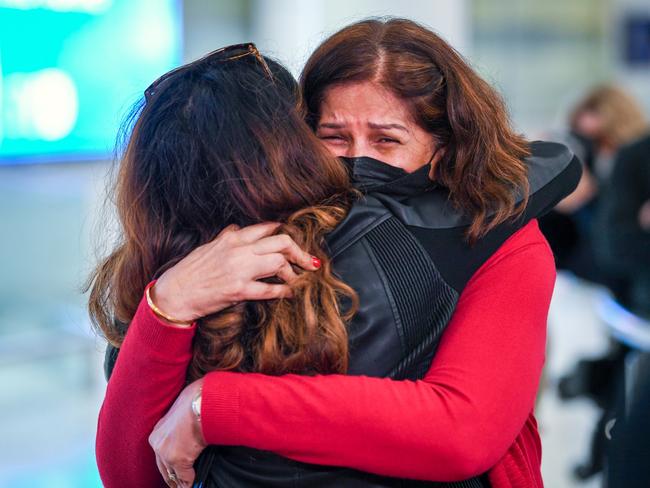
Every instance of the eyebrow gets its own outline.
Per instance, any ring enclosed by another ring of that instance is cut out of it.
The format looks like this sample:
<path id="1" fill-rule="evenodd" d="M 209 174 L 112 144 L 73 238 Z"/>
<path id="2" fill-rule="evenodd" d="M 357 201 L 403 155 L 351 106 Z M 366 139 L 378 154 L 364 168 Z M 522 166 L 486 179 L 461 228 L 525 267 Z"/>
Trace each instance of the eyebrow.
<path id="1" fill-rule="evenodd" d="M 380 124 L 369 122 L 368 127 L 372 129 L 395 129 L 404 131 L 408 133 L 408 129 L 402 125 L 396 123 L 386 124 Z M 323 123 L 318 125 L 319 128 L 338 129 L 345 128 L 345 124 L 339 123 Z"/>
<path id="2" fill-rule="evenodd" d="M 370 122 L 369 121 L 368 126 L 372 129 L 396 129 L 408 132 L 408 129 L 402 125 L 396 123 L 386 124 L 378 124 Z"/>
<path id="3" fill-rule="evenodd" d="M 318 128 L 340 129 L 344 128 L 346 124 L 336 123 L 319 123 Z"/>

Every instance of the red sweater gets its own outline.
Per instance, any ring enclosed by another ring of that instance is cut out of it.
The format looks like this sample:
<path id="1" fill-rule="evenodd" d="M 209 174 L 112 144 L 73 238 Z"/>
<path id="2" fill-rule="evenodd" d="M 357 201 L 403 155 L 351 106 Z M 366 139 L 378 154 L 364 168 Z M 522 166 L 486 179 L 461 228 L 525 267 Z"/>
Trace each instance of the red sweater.
<path id="1" fill-rule="evenodd" d="M 277 377 L 254 373 L 215 372 L 207 374 L 203 388 L 202 417 L 204 435 L 209 444 L 239 445 L 268 450 L 299 461 L 349 467 L 383 475 L 439 481 L 462 480 L 488 471 L 493 488 L 541 488 L 541 445 L 532 411 L 545 354 L 546 321 L 555 278 L 553 255 L 534 220 L 511 237 L 473 276 L 461 296 L 426 377 L 416 381 L 340 375 L 299 376 L 287 375 Z M 130 326 L 111 377 L 99 417 L 96 450 L 99 470 L 106 487 L 165 487 L 146 438 L 182 389 L 195 329 L 172 328 L 159 321 L 143 299 Z"/>

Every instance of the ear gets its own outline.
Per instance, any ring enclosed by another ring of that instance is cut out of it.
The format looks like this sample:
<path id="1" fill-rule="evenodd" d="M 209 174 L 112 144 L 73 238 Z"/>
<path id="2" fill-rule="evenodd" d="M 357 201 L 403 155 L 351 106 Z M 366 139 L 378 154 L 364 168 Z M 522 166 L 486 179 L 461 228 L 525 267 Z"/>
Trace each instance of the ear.
<path id="1" fill-rule="evenodd" d="M 445 156 L 447 153 L 447 147 L 436 141 L 435 141 L 432 155 L 428 165 L 430 162 L 431 168 L 429 173 L 429 177 L 433 180 L 437 167 L 440 162 Z"/>

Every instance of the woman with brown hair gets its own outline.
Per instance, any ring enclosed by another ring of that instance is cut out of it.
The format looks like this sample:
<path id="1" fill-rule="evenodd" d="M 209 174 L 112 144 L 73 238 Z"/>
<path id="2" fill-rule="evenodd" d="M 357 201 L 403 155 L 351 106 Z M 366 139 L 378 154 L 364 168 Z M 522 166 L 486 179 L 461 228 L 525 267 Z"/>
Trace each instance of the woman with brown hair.
<path id="1" fill-rule="evenodd" d="M 598 255 L 602 253 L 603 238 L 610 234 L 610 228 L 604 225 L 596 218 L 602 206 L 608 203 L 602 199 L 602 192 L 609 186 L 616 156 L 621 149 L 641 138 L 650 128 L 641 106 L 629 93 L 616 85 L 602 84 L 589 89 L 573 106 L 568 116 L 568 132 L 563 138 L 583 162 L 583 173 L 577 188 L 571 195 L 558 204 L 555 209 L 540 220 L 540 227 L 554 252 L 558 269 L 569 271 L 581 279 L 607 287 L 622 300 L 627 291 L 625 280 L 621 280 L 616 269 L 610 269 L 599 262 Z M 592 469 L 580 469 L 588 474 Z M 597 429 L 599 436 L 603 429 Z"/>
<path id="2" fill-rule="evenodd" d="M 225 270 L 220 260 L 233 251 L 198 252 L 167 268 L 157 281 L 150 305 L 143 299 L 131 323 L 109 384 L 98 431 L 98 463 L 107 485 L 159 485 L 152 454 L 145 442 L 148 431 L 169 407 L 149 438 L 163 478 L 169 485 L 189 486 L 195 475 L 192 464 L 208 444 L 197 465 L 199 486 L 415 486 L 427 480 L 449 487 L 541 486 L 539 442 L 532 410 L 544 353 L 545 323 L 554 277 L 553 258 L 533 219 L 575 188 L 581 167 L 563 146 L 528 142 L 511 131 L 501 100 L 446 43 L 425 28 L 406 20 L 367 21 L 349 26 L 325 41 L 308 62 L 302 80 L 307 120 L 334 153 L 343 157 L 362 199 L 354 201 L 345 218 L 324 239 L 336 275 L 359 295 L 359 308 L 347 327 L 349 348 L 346 374 L 281 374 L 293 371 L 212 371 L 185 387 L 171 407 L 192 356 L 193 323 L 234 301 L 249 299 L 224 280 L 204 278 L 208 267 Z M 186 328 L 163 327 L 165 318 L 188 323 Z M 341 300 L 342 310 L 350 310 L 350 292 Z M 235 342 L 246 350 L 245 335 L 237 335 Z M 303 320 L 314 314 L 303 302 Z M 123 409 L 131 411 L 132 420 L 124 420 Z M 252 326 L 261 316 L 250 315 Z"/>
<path id="3" fill-rule="evenodd" d="M 338 301 L 346 297 L 353 305 L 357 298 L 352 289 L 332 274 L 322 239 L 347 213 L 354 193 L 344 164 L 329 154 L 296 111 L 298 89 L 294 78 L 278 63 L 263 58 L 252 43 L 224 48 L 164 75 L 146 90 L 144 102 L 137 106 L 117 177 L 114 197 L 122 230 L 121 241 L 91 276 L 90 317 L 112 346 L 128 348 L 127 331 L 133 331 L 133 320 L 145 306 L 150 314 L 159 309 L 153 303 L 171 309 L 155 279 L 170 270 L 189 277 L 202 277 L 208 284 L 230 289 L 215 302 L 212 290 L 198 290 L 194 279 L 192 306 L 199 307 L 207 297 L 211 310 L 201 313 L 201 327 L 188 329 L 196 332 L 187 380 L 196 380 L 212 369 L 265 372 L 269 374 L 342 372 L 347 369 L 348 345 L 345 323 L 355 306 L 341 314 Z M 174 390 L 175 396 L 184 383 L 186 363 L 180 378 L 168 377 L 158 395 Z M 99 425 L 100 437 L 115 390 L 110 383 Z M 167 317 L 168 332 L 175 334 L 191 322 Z M 152 344 L 157 340 L 155 330 L 146 331 Z M 148 412 L 160 419 L 165 409 Z M 135 347 L 138 354 L 146 355 L 146 347 Z M 137 369 L 128 364 L 128 374 L 137 374 Z M 293 300 L 270 300 L 292 295 Z"/>

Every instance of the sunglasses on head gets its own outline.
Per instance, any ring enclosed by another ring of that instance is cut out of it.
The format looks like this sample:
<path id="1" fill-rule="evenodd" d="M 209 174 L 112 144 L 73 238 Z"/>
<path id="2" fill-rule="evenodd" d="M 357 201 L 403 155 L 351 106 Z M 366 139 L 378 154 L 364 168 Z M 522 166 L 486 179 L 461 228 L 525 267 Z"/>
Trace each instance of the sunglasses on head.
<path id="1" fill-rule="evenodd" d="M 156 93 L 156 90 L 160 88 L 162 83 L 174 75 L 189 68 L 205 62 L 225 62 L 240 59 L 252 54 L 258 60 L 264 70 L 267 77 L 272 81 L 274 80 L 272 73 L 267 63 L 253 42 L 236 44 L 218 49 L 207 54 L 201 58 L 189 64 L 174 69 L 166 73 L 156 80 L 143 92 L 147 101 Z"/>

